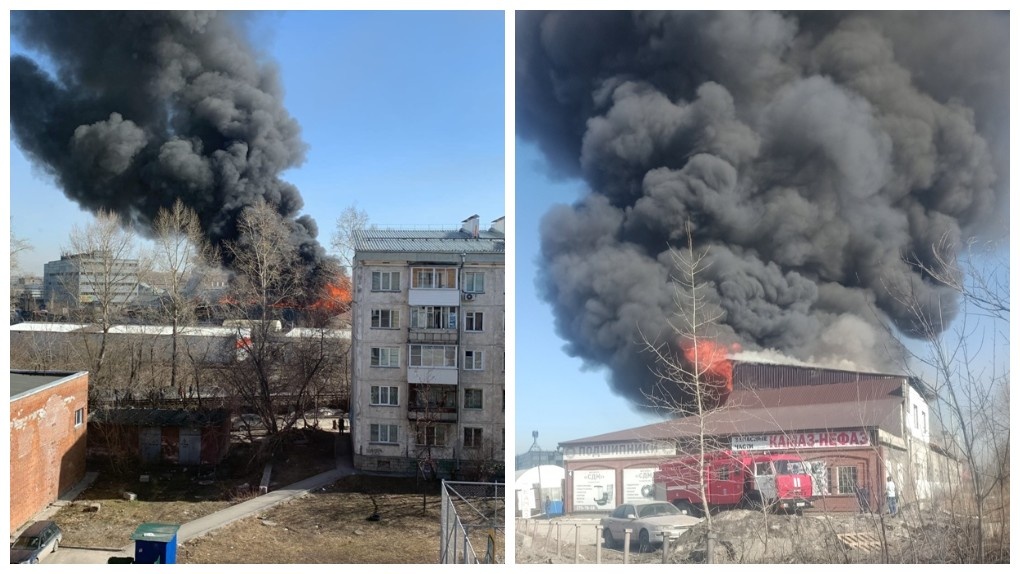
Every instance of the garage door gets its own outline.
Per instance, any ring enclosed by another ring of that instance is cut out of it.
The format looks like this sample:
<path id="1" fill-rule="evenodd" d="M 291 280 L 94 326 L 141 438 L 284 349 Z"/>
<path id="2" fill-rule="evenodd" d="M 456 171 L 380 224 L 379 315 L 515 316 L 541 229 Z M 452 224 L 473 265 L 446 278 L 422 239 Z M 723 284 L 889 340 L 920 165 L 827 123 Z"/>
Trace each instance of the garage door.
<path id="1" fill-rule="evenodd" d="M 179 463 L 183 465 L 196 465 L 200 464 L 201 452 L 201 433 L 200 429 L 186 429 L 182 428 L 180 431 L 179 452 Z"/>

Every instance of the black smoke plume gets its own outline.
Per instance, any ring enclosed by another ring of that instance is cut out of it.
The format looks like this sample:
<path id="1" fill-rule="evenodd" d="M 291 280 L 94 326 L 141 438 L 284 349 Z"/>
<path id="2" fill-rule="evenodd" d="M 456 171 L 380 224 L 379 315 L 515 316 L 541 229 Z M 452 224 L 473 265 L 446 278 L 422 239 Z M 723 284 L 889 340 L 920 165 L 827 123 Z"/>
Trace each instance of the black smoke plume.
<path id="1" fill-rule="evenodd" d="M 302 164 L 305 151 L 298 124 L 282 106 L 282 91 L 276 66 L 259 58 L 244 35 L 238 15 L 203 12 L 30 12 L 12 12 L 12 34 L 22 45 L 47 59 L 51 65 L 43 66 L 22 54 L 11 57 L 11 129 L 18 145 L 34 163 L 53 176 L 68 197 L 93 212 L 104 210 L 119 214 L 124 222 L 146 232 L 160 209 L 169 207 L 178 199 L 196 211 L 210 241 L 216 246 L 237 238 L 237 221 L 243 209 L 261 198 L 274 207 L 284 219 L 307 269 L 314 275 L 326 253 L 316 240 L 317 226 L 308 215 L 297 215 L 304 203 L 296 187 L 280 179 L 281 171 Z"/>
<path id="2" fill-rule="evenodd" d="M 695 250 L 711 265 L 702 273 L 705 317 L 718 310 L 723 317 L 707 335 L 719 342 L 815 362 L 851 361 L 859 369 L 893 369 L 900 346 L 892 332 L 914 337 L 924 335 L 917 318 L 939 317 L 947 325 L 958 311 L 958 296 L 923 273 L 917 264 L 935 265 L 936 253 L 955 263 L 960 241 L 979 234 L 1001 239 L 1008 229 L 1008 87 L 1009 17 L 1001 13 L 849 13 L 788 14 L 762 12 L 517 12 L 517 134 L 541 148 L 553 177 L 582 177 L 591 191 L 572 205 L 555 207 L 542 219 L 539 289 L 553 307 L 556 325 L 571 355 L 610 369 L 612 389 L 641 405 L 655 382 L 650 354 L 644 353 L 642 339 L 668 340 L 667 319 L 676 313 L 671 247 L 686 247 L 685 224 L 691 223 Z"/>

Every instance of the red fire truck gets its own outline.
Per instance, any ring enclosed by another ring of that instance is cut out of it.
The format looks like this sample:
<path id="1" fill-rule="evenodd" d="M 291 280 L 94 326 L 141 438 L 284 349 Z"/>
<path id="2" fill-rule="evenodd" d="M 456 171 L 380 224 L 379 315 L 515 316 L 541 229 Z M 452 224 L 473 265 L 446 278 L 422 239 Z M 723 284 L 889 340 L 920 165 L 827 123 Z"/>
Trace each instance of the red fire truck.
<path id="1" fill-rule="evenodd" d="M 802 458 L 793 454 L 778 454 L 718 451 L 705 454 L 704 464 L 706 497 L 711 510 L 739 508 L 765 508 L 797 512 L 810 507 L 814 498 L 812 479 Z M 698 478 L 699 456 L 693 455 L 665 462 L 654 474 L 655 499 L 673 503 L 682 512 L 696 516 L 703 514 L 700 482 Z"/>

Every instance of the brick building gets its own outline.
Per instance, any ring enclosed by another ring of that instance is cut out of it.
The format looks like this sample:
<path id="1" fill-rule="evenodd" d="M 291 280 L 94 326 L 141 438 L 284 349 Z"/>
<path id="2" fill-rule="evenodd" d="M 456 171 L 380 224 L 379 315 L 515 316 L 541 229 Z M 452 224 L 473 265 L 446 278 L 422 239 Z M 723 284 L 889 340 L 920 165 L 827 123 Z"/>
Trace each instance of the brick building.
<path id="1" fill-rule="evenodd" d="M 961 481 L 961 466 L 931 442 L 931 422 L 927 401 L 934 397 L 923 381 L 907 376 L 826 369 L 813 367 L 734 361 L 733 389 L 723 408 L 711 412 L 702 419 L 686 417 L 561 443 L 566 471 L 566 512 L 606 512 L 625 502 L 634 502 L 650 496 L 653 472 L 662 461 L 697 450 L 697 439 L 703 422 L 710 448 L 740 451 L 797 452 L 809 464 L 820 499 L 815 503 L 817 510 L 854 511 L 858 508 L 854 488 L 858 482 L 869 490 L 873 510 L 881 507 L 885 477 L 891 474 L 901 489 L 901 499 L 907 502 L 927 499 Z"/>
<path id="2" fill-rule="evenodd" d="M 89 453 L 98 456 L 127 457 L 134 458 L 144 465 L 151 465 L 167 463 L 187 466 L 214 465 L 220 463 L 229 451 L 231 418 L 228 410 L 223 408 L 198 410 L 129 408 L 97 410 L 89 423 L 91 439 L 89 445 Z"/>
<path id="3" fill-rule="evenodd" d="M 88 381 L 87 372 L 17 371 L 11 370 L 10 431 L 10 527 L 12 532 L 80 481 L 85 475 Z"/>

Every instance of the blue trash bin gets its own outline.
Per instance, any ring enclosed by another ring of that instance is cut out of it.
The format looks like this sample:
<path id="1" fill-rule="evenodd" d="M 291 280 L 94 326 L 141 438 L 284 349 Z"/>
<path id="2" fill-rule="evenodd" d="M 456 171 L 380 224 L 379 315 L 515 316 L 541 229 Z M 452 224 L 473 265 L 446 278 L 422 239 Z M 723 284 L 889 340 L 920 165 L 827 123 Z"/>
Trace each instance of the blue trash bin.
<path id="1" fill-rule="evenodd" d="M 135 542 L 135 564 L 176 564 L 177 532 L 181 525 L 174 524 L 144 523 L 137 528 L 132 537 Z"/>

